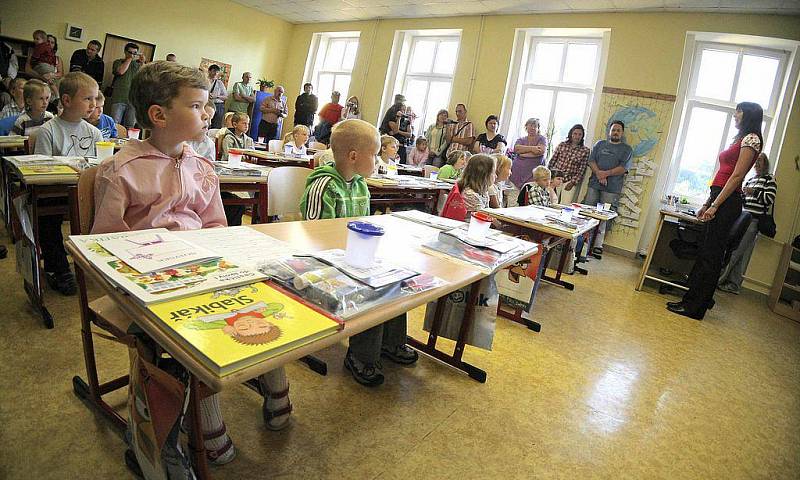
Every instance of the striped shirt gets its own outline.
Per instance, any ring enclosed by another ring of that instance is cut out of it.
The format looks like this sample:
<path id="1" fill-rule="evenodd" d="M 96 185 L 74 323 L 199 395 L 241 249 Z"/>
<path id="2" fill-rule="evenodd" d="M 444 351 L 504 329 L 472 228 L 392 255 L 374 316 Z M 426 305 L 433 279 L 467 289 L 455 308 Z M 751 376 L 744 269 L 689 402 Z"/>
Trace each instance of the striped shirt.
<path id="1" fill-rule="evenodd" d="M 769 173 L 762 176 L 756 176 L 749 179 L 745 184 L 745 189 L 752 189 L 749 194 L 745 194 L 744 205 L 744 210 L 748 211 L 756 215 L 762 215 L 767 213 L 768 209 L 774 202 L 777 190 L 777 185 L 773 178 Z"/>
<path id="2" fill-rule="evenodd" d="M 50 112 L 45 111 L 39 120 L 32 119 L 28 113 L 23 113 L 17 118 L 13 127 L 12 128 L 12 133 L 16 135 L 29 135 L 35 131 L 48 120 L 54 118 L 54 115 Z"/>

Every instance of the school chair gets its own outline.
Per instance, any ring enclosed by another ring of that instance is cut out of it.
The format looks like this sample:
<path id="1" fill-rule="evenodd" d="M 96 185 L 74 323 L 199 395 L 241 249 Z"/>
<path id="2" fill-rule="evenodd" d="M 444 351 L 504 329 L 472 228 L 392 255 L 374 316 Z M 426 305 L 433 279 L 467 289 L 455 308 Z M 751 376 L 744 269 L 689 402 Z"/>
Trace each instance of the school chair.
<path id="1" fill-rule="evenodd" d="M 284 216 L 300 213 L 300 204 L 305 188 L 306 179 L 313 171 L 308 168 L 292 166 L 284 166 L 286 167 L 273 168 L 270 172 L 268 179 L 268 184 L 267 223 L 273 216 Z"/>
<path id="2" fill-rule="evenodd" d="M 127 128 L 122 125 L 118 123 L 115 124 L 117 134 L 117 138 L 127 138 L 128 135 Z"/>
<path id="3" fill-rule="evenodd" d="M 270 140 L 268 143 L 268 151 L 272 153 L 280 153 L 282 152 L 283 142 L 280 140 Z"/>
<path id="4" fill-rule="evenodd" d="M 127 374 L 107 382 L 100 384 L 93 340 L 93 324 L 105 333 L 98 333 L 99 336 L 115 340 L 119 340 L 127 336 L 127 329 L 133 321 L 119 309 L 114 301 L 107 296 L 89 302 L 85 277 L 80 267 L 76 263 L 75 268 L 79 297 L 79 308 L 81 320 L 81 333 L 86 371 L 86 381 L 79 376 L 72 377 L 74 394 L 111 419 L 113 424 L 121 429 L 125 429 L 128 422 L 113 407 L 103 400 L 103 396 L 128 385 L 130 379 Z M 70 204 L 72 219 L 70 223 L 73 234 L 86 234 L 90 233 L 94 215 L 94 183 L 98 167 L 91 167 L 81 173 L 76 191 L 72 190 Z"/>
<path id="5" fill-rule="evenodd" d="M 10 134 L 13 127 L 19 115 L 13 115 L 5 118 L 0 119 L 0 136 L 6 136 Z"/>
<path id="6" fill-rule="evenodd" d="M 311 149 L 318 151 L 325 150 L 327 149 L 327 145 L 323 143 L 319 142 L 312 142 L 309 147 Z"/>

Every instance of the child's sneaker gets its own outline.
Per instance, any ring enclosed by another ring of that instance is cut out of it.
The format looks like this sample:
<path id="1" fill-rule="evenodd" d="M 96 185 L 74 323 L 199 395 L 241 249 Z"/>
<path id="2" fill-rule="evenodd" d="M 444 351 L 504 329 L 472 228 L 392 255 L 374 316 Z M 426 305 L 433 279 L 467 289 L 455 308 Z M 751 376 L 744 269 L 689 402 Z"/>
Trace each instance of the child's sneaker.
<path id="1" fill-rule="evenodd" d="M 345 368 L 351 372 L 355 380 L 359 383 L 366 386 L 373 387 L 381 385 L 384 381 L 384 377 L 378 364 L 365 364 L 356 359 L 349 349 L 348 350 L 344 362 Z"/>
<path id="2" fill-rule="evenodd" d="M 75 295 L 77 288 L 77 284 L 74 276 L 71 272 L 67 271 L 62 273 L 46 272 L 46 279 L 49 286 L 63 295 L 68 296 Z"/>
<path id="3" fill-rule="evenodd" d="M 385 357 L 397 364 L 406 365 L 414 364 L 418 359 L 418 353 L 408 345 L 404 344 L 393 348 L 391 348 L 382 345 L 381 350 L 381 356 Z"/>

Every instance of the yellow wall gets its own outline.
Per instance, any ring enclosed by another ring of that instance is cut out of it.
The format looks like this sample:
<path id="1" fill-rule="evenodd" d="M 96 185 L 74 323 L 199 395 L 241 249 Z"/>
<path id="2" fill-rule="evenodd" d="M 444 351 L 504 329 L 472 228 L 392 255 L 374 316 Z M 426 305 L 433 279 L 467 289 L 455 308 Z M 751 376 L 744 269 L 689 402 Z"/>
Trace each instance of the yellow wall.
<path id="1" fill-rule="evenodd" d="M 199 66 L 201 56 L 232 64 L 232 80 L 239 80 L 243 71 L 252 71 L 255 80 L 262 77 L 275 78 L 280 74 L 292 27 L 290 23 L 234 3 L 209 0 L 171 1 L 141 0 L 130 1 L 110 0 L 99 2 L 83 0 L 57 1 L 27 0 L 4 0 L 0 12 L 3 35 L 30 40 L 34 29 L 42 29 L 58 37 L 60 56 L 66 67 L 74 50 L 85 48 L 89 40 L 94 39 L 104 42 L 106 32 L 156 44 L 155 59 L 163 59 L 167 53 L 176 53 L 179 62 L 188 65 Z M 85 42 L 76 42 L 63 39 L 67 22 L 85 27 Z M 104 60 L 108 62 L 123 56 L 122 51 L 105 53 Z"/>
<path id="2" fill-rule="evenodd" d="M 478 123 L 489 114 L 500 113 L 516 28 L 611 28 L 611 39 L 604 85 L 609 86 L 677 95 L 686 31 L 700 31 L 745 34 L 800 40 L 800 17 L 759 15 L 652 13 L 612 13 L 608 14 L 562 14 L 381 20 L 297 25 L 293 28 L 291 44 L 295 51 L 307 52 L 313 33 L 329 31 L 361 31 L 361 40 L 350 93 L 361 98 L 364 118 L 369 121 L 377 120 L 395 29 L 459 28 L 463 30 L 457 70 L 455 74 L 451 104 L 462 102 L 467 104 L 472 119 Z M 779 187 L 775 216 L 779 227 L 778 241 L 790 240 L 800 195 L 800 172 L 795 170 L 793 158 L 800 153 L 800 102 L 794 102 L 776 175 Z M 770 285 L 780 254 L 780 244 L 762 238 L 755 252 L 747 275 L 762 285 Z M 282 77 L 290 93 L 297 90 L 301 84 L 306 60 L 305 54 L 286 57 Z M 607 239 L 608 244 L 631 251 L 636 249 L 639 236 L 614 239 L 613 232 Z"/>

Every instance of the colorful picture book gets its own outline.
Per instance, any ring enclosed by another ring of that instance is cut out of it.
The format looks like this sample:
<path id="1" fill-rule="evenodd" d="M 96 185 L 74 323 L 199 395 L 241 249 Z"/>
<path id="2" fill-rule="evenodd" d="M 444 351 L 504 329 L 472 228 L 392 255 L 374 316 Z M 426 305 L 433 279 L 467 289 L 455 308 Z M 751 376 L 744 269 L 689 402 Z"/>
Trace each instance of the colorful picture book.
<path id="1" fill-rule="evenodd" d="M 30 164 L 18 167 L 20 173 L 26 176 L 43 175 L 67 175 L 76 176 L 77 174 L 76 170 L 66 165 L 62 165 L 54 164 L 50 165 L 46 164 Z"/>
<path id="2" fill-rule="evenodd" d="M 106 250 L 133 269 L 141 273 L 148 273 L 194 263 L 205 263 L 219 258 L 220 256 L 209 250 L 182 239 L 170 232 L 162 229 L 131 232 L 124 236 L 99 240 L 98 243 Z"/>
<path id="3" fill-rule="evenodd" d="M 211 291 L 255 282 L 267 278 L 263 274 L 219 257 L 195 263 L 190 263 L 177 267 L 171 267 L 146 273 L 139 272 L 104 248 L 101 243 L 110 240 L 114 240 L 145 232 L 170 233 L 165 229 L 155 229 L 136 232 L 125 232 L 105 234 L 70 236 L 70 239 L 82 254 L 105 275 L 107 279 L 130 294 L 138 301 L 144 304 L 151 304 Z"/>
<path id="4" fill-rule="evenodd" d="M 342 323 L 319 310 L 304 303 L 287 292 L 267 283 L 254 283 L 148 306 L 162 329 L 176 341 L 186 346 L 201 363 L 220 376 L 226 376 L 241 369 L 333 334 L 342 328 Z"/>

